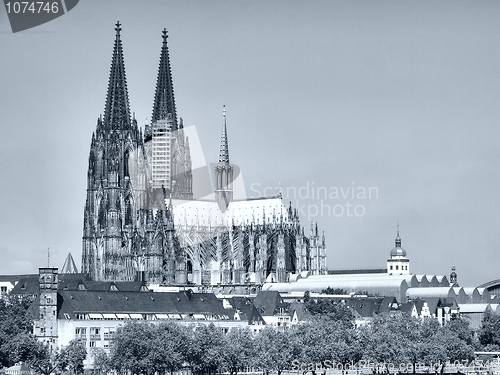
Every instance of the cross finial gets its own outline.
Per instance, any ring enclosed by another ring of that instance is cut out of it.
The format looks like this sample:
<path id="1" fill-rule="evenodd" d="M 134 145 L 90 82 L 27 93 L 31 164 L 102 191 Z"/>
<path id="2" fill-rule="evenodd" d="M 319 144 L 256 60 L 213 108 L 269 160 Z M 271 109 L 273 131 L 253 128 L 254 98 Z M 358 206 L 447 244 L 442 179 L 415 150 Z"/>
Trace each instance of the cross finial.
<path id="1" fill-rule="evenodd" d="M 399 237 L 399 226 L 400 228 L 399 219 L 397 222 L 397 234 Z"/>
<path id="2" fill-rule="evenodd" d="M 118 22 L 114 25 L 116 26 L 115 29 L 117 36 L 119 36 L 120 35 L 121 27 L 120 28 L 121 25 L 119 21 L 116 21 Z"/>
<path id="3" fill-rule="evenodd" d="M 163 42 L 166 43 L 168 37 L 168 33 L 165 27 L 162 32 L 162 34 Z"/>

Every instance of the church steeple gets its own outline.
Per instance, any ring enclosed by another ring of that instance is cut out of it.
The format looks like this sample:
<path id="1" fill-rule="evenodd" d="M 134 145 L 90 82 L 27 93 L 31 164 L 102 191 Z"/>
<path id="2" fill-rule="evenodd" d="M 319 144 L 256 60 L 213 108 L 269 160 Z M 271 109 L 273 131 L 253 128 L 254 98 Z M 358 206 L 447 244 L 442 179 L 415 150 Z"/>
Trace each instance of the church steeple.
<path id="1" fill-rule="evenodd" d="M 410 274 L 409 261 L 407 255 L 406 250 L 401 247 L 401 239 L 399 231 L 399 220 L 397 226 L 397 233 L 395 241 L 395 246 L 390 253 L 390 257 L 387 261 L 387 272 L 390 274 Z"/>
<path id="2" fill-rule="evenodd" d="M 119 20 L 116 24 L 116 35 L 111 66 L 107 94 L 106 103 L 104 113 L 104 127 L 108 129 L 127 129 L 131 126 L 129 102 L 122 46 L 120 35 L 121 27 Z"/>
<path id="3" fill-rule="evenodd" d="M 223 110 L 223 122 L 221 140 L 218 163 L 215 167 L 215 197 L 222 212 L 227 208 L 229 204 L 233 199 L 233 168 L 229 162 L 229 158 L 226 123 L 226 111 L 224 105 Z"/>
<path id="4" fill-rule="evenodd" d="M 162 34 L 163 42 L 161 52 L 154 101 L 151 122 L 152 123 L 159 120 L 163 120 L 167 118 L 168 114 L 172 114 L 173 124 L 173 130 L 177 130 L 178 126 L 177 119 L 172 78 L 167 41 L 168 36 L 165 28 Z"/>
<path id="5" fill-rule="evenodd" d="M 401 240 L 399 230 L 399 222 L 398 220 L 397 227 L 397 235 L 395 241 L 395 247 L 397 248 L 401 248 Z"/>
<path id="6" fill-rule="evenodd" d="M 229 164 L 229 158 L 228 143 L 227 136 L 226 117 L 226 113 L 225 104 L 223 107 L 223 120 L 222 129 L 221 142 L 219 154 L 219 163 L 224 163 Z"/>

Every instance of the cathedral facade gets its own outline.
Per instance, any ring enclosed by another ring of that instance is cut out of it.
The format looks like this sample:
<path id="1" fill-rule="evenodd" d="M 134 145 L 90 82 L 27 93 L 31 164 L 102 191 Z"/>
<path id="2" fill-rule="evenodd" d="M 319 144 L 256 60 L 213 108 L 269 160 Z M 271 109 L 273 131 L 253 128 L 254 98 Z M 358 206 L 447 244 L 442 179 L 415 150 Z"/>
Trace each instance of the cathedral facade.
<path id="1" fill-rule="evenodd" d="M 306 271 L 315 274 L 326 274 L 326 249 L 324 235 L 319 235 L 316 224 L 307 235 L 300 224 L 297 212 L 291 206 L 285 207 L 280 196 L 261 199 L 234 200 L 233 193 L 234 166 L 230 164 L 225 110 L 223 116 L 223 123 L 219 159 L 214 168 L 214 200 L 193 199 L 193 179 L 189 140 L 185 135 L 182 118 L 177 118 L 166 34 L 164 29 L 151 121 L 141 131 L 130 111 L 121 38 L 121 28 L 117 22 L 113 54 L 104 113 L 97 121 L 96 131 L 92 135 L 89 161 L 83 235 L 82 272 L 87 273 L 95 280 L 122 281 L 145 280 L 151 283 L 167 285 L 182 285 L 261 284 L 268 280 L 283 282 L 292 274 Z"/>

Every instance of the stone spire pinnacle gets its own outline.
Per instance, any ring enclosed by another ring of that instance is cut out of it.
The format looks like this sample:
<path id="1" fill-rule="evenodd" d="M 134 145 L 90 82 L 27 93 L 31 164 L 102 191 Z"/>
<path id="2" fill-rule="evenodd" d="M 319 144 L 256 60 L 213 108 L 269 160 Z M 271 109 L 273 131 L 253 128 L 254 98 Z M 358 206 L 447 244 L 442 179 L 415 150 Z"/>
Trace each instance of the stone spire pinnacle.
<path id="1" fill-rule="evenodd" d="M 219 163 L 224 163 L 229 164 L 229 158 L 228 143 L 227 138 L 226 117 L 226 113 L 225 104 L 223 107 L 223 120 L 222 129 L 221 142 L 219 154 Z"/>
<path id="2" fill-rule="evenodd" d="M 104 113 L 104 124 L 105 128 L 122 129 L 129 128 L 131 124 L 129 102 L 123 55 L 120 33 L 121 29 L 119 21 L 118 21 L 115 28 L 116 35 L 108 85 L 107 95 Z"/>
<path id="3" fill-rule="evenodd" d="M 172 115 L 173 121 L 173 130 L 177 130 L 177 116 L 176 112 L 174 94 L 168 48 L 167 41 L 168 36 L 165 28 L 162 33 L 163 42 L 161 52 L 154 101 L 151 122 L 152 124 L 156 121 L 166 119 L 169 113 Z"/>

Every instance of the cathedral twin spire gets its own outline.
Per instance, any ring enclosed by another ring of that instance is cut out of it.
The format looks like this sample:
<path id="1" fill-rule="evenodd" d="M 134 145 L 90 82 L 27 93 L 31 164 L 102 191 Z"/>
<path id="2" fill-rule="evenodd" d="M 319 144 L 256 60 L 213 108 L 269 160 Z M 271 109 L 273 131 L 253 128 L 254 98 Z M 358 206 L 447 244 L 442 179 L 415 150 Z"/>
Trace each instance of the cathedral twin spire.
<path id="1" fill-rule="evenodd" d="M 129 128 L 131 124 L 129 102 L 124 62 L 121 38 L 120 37 L 121 26 L 118 20 L 115 27 L 116 35 L 112 60 L 109 78 L 107 95 L 104 113 L 104 124 L 105 128 L 120 129 L 124 129 Z"/>
<path id="2" fill-rule="evenodd" d="M 107 95 L 104 113 L 104 124 L 105 128 L 120 129 L 129 128 L 131 123 L 130 114 L 130 108 L 124 62 L 122 44 L 120 36 L 121 29 L 121 25 L 118 20 L 115 26 L 116 35 L 111 66 L 108 85 Z M 167 42 L 168 36 L 167 31 L 165 28 L 162 33 L 163 42 L 161 51 L 151 120 L 151 124 L 159 120 L 167 119 L 168 115 L 171 114 L 173 126 L 172 130 L 178 130 L 178 125 L 173 86 L 172 76 Z M 223 114 L 223 122 L 220 151 L 219 154 L 219 163 L 229 163 L 229 155 L 227 138 L 226 117 L 226 110 L 224 105 Z M 150 136 L 150 129 L 146 129 L 146 137 Z"/>
<path id="3" fill-rule="evenodd" d="M 167 41 L 168 36 L 165 28 L 162 34 L 163 41 L 160 58 L 160 62 L 158 72 L 151 122 L 152 123 L 159 120 L 163 120 L 167 118 L 168 114 L 172 114 L 173 126 L 173 130 L 177 130 L 177 118 L 174 95 L 172 77 L 169 56 Z"/>
<path id="4" fill-rule="evenodd" d="M 130 108 L 126 78 L 121 37 L 121 25 L 118 20 L 115 26 L 116 35 L 111 66 L 104 114 L 104 126 L 109 129 L 124 129 L 129 128 L 131 123 Z M 171 114 L 173 119 L 173 130 L 177 130 L 178 126 L 174 95 L 167 40 L 168 36 L 165 28 L 162 33 L 163 43 L 160 58 L 151 122 L 167 119 L 168 114 Z"/>

